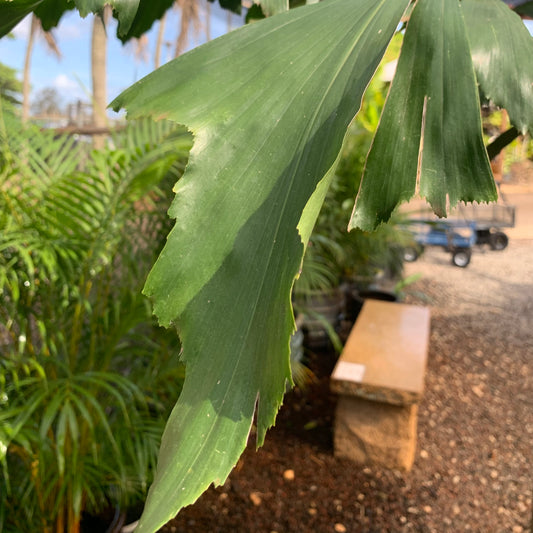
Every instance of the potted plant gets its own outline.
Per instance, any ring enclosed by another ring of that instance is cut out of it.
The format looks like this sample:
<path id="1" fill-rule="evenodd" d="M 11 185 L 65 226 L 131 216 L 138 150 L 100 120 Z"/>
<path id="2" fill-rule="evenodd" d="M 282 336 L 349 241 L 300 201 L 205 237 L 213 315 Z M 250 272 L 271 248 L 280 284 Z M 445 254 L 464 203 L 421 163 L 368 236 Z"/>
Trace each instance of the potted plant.
<path id="1" fill-rule="evenodd" d="M 394 287 L 401 278 L 403 271 L 403 248 L 412 241 L 412 235 L 401 227 L 402 215 L 395 214 L 389 223 L 383 224 L 373 232 L 365 232 L 358 229 L 348 232 L 346 225 L 353 208 L 355 193 L 359 187 L 367 153 L 378 122 L 386 91 L 386 83 L 377 75 L 367 90 L 361 111 L 350 127 L 346 138 L 341 157 L 313 231 L 303 260 L 301 274 L 294 287 L 295 300 L 297 309 L 306 311 L 305 325 L 310 339 L 316 340 L 315 345 L 328 345 L 328 337 L 332 337 L 339 348 L 335 332 L 345 336 L 356 317 L 365 297 L 396 300 Z"/>
<path id="2" fill-rule="evenodd" d="M 127 508 L 142 500 L 151 481 L 168 406 L 177 399 L 185 375 L 177 357 L 181 346 L 176 336 L 156 326 L 148 300 L 140 293 L 147 271 L 162 246 L 168 225 L 164 212 L 170 197 L 158 185 L 174 179 L 186 160 L 190 137 L 174 126 L 146 123 L 131 127 L 114 139 L 115 148 L 91 153 L 85 168 L 78 168 L 79 155 L 86 148 L 72 139 L 31 128 L 1 139 L 6 157 L 0 169 L 0 353 L 0 470 L 0 531 L 80 531 L 83 518 L 111 508 L 118 522 L 124 518 Z"/>

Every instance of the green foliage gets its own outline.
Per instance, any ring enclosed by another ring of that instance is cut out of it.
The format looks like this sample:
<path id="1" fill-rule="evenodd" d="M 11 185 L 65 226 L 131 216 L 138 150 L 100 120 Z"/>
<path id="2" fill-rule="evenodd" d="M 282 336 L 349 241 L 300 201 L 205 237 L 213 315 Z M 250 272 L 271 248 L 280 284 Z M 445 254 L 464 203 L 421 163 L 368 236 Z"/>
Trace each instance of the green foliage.
<path id="1" fill-rule="evenodd" d="M 287 339 L 292 329 L 286 306 L 303 248 L 290 243 L 297 223 L 302 243 L 306 242 L 331 179 L 342 137 L 377 61 L 370 66 L 369 54 L 379 60 L 406 4 L 330 1 L 261 21 L 197 50 L 168 65 L 125 92 L 113 104 L 126 107 L 130 117 L 151 114 L 186 123 L 196 136 L 190 166 L 170 213 L 178 219 L 165 248 L 148 279 L 146 290 L 153 300 L 162 325 L 175 324 L 182 338 L 188 371 L 184 392 L 171 416 L 162 443 L 158 472 L 139 530 L 154 531 L 181 507 L 193 501 L 210 482 L 222 482 L 244 446 L 256 402 L 258 411 L 258 440 L 260 444 L 280 402 L 287 366 Z M 367 163 L 367 186 L 361 189 L 359 223 L 369 228 L 388 217 L 398 203 L 415 193 L 421 142 L 423 138 L 420 187 L 441 214 L 447 199 L 492 199 L 495 191 L 482 141 L 476 81 L 459 4 L 429 2 L 415 6 L 407 31 L 396 86 L 416 93 L 411 99 L 400 91 L 391 99 L 389 117 L 381 121 L 383 140 L 374 140 L 374 151 Z M 386 165 L 388 153 L 397 157 L 403 170 Z M 408 150 L 401 147 L 404 137 L 411 142 Z M 309 46 L 309 35 L 322 35 Z M 463 85 L 454 92 L 452 78 Z M 189 79 L 187 84 L 174 84 L 174 79 Z M 228 317 L 225 310 L 233 306 L 236 312 Z M 235 389 L 235 376 L 242 385 Z M 418 75 L 411 78 L 409 67 Z"/>
<path id="2" fill-rule="evenodd" d="M 3 106 L 4 111 L 14 111 L 15 107 L 18 106 L 21 102 L 22 83 L 16 78 L 16 70 L 9 67 L 1 63 L 0 64 L 0 99 L 2 99 L 1 105 Z"/>
<path id="3" fill-rule="evenodd" d="M 445 0 L 416 3 L 411 14 L 396 72 L 379 127 L 369 154 L 361 187 L 349 226 L 370 230 L 389 218 L 395 207 L 402 201 L 407 201 L 414 196 L 416 189 L 425 197 L 439 216 L 446 216 L 447 203 L 452 208 L 460 201 L 495 201 L 497 196 L 487 155 L 483 144 L 478 93 L 465 27 L 459 3 Z M 455 134 L 446 136 L 444 130 Z"/>
<path id="4" fill-rule="evenodd" d="M 300 265 L 304 246 L 324 197 L 316 196 L 307 204 L 324 175 L 333 167 L 347 128 L 359 105 L 364 91 L 387 46 L 407 2 L 403 0 L 383 3 L 366 0 L 356 7 L 352 0 L 338 0 L 300 8 L 234 31 L 218 42 L 211 42 L 182 57 L 183 61 L 171 62 L 125 92 L 112 105 L 126 107 L 130 118 L 148 113 L 186 123 L 196 137 L 185 180 L 180 181 L 170 214 L 178 219 L 144 289 L 154 300 L 155 311 L 163 325 L 175 324 L 180 333 L 188 379 L 163 437 L 156 482 L 150 494 L 138 531 L 153 530 L 165 523 L 183 506 L 195 500 L 211 482 L 223 483 L 245 446 L 257 403 L 258 444 L 262 443 L 268 426 L 272 426 L 289 377 L 289 338 L 294 326 L 290 302 L 291 287 Z M 311 48 L 305 37 L 310 34 L 322 36 Z M 234 83 L 246 72 L 247 83 Z M 175 80 L 186 79 L 188 83 L 176 84 Z"/>
<path id="5" fill-rule="evenodd" d="M 43 0 L 34 11 L 34 15 L 40 20 L 43 30 L 48 32 L 57 26 L 63 15 L 68 11 L 75 9 L 77 7 L 72 0 Z M 95 4 L 97 9 L 98 3 Z"/>
<path id="6" fill-rule="evenodd" d="M 180 348 L 177 337 L 155 326 L 148 301 L 141 294 L 142 285 L 169 229 L 165 213 L 170 185 L 181 175 L 190 145 L 190 136 L 174 126 L 143 121 L 114 136 L 114 149 L 86 154 L 86 162 L 80 167 L 86 148 L 73 139 L 34 129 L 18 130 L 7 124 L 12 134 L 2 142 L 9 155 L 0 173 L 0 289 L 3 298 L 0 307 L 0 402 L 0 465 L 3 471 L 0 483 L 0 529 L 19 531 L 77 530 L 82 511 L 98 511 L 112 504 L 123 508 L 144 498 L 152 478 L 163 425 L 171 405 L 177 399 L 184 373 L 176 358 Z"/>
<path id="7" fill-rule="evenodd" d="M 372 137 L 377 129 L 388 85 L 380 79 L 384 70 L 380 68 L 366 91 L 361 109 L 348 129 L 339 161 L 325 200 L 310 238 L 303 261 L 301 272 L 295 283 L 294 291 L 297 296 L 302 297 L 313 291 L 331 288 L 337 286 L 342 282 L 358 279 L 372 279 L 378 274 L 384 274 L 388 277 L 395 278 L 400 277 L 403 270 L 402 246 L 411 241 L 411 237 L 396 225 L 398 214 L 389 223 L 380 225 L 374 232 L 368 232 L 357 229 L 347 232 L 347 222 L 353 209 L 354 198 L 359 188 L 367 154 L 372 142 Z M 395 37 L 382 64 L 386 64 L 397 57 L 401 38 Z"/>
<path id="8" fill-rule="evenodd" d="M 0 37 L 6 35 L 28 14 L 35 10 L 43 0 L 19 0 L 15 1 L 2 1 L 0 4 Z"/>
<path id="9" fill-rule="evenodd" d="M 141 3 L 152 3 L 152 0 L 116 0 L 13 0 L 0 2 L 0 36 L 6 35 L 12 29 L 27 15 L 33 12 L 42 21 L 43 29 L 48 31 L 57 25 L 65 12 L 75 7 L 83 18 L 90 13 L 100 13 L 106 4 L 112 6 L 114 14 L 118 21 L 117 35 L 126 35 L 130 30 Z"/>
<path id="10" fill-rule="evenodd" d="M 163 438 L 157 472 L 138 531 L 154 531 L 213 482 L 222 483 L 243 450 L 256 408 L 259 444 L 274 419 L 289 377 L 289 339 L 293 329 L 290 295 L 311 231 L 332 179 L 335 186 L 330 195 L 344 197 L 342 181 L 335 185 L 335 169 L 345 133 L 358 108 L 362 94 L 402 16 L 409 18 L 397 72 L 367 164 L 351 225 L 372 228 L 390 216 L 397 204 L 419 189 L 442 216 L 448 199 L 485 201 L 496 197 L 482 140 L 477 87 L 513 109 L 512 118 L 518 128 L 529 127 L 533 89 L 530 56 L 531 41 L 509 9 L 497 11 L 495 0 L 423 0 L 404 16 L 408 0 L 329 0 L 264 19 L 185 55 L 127 90 L 113 105 L 126 107 L 130 117 L 149 115 L 186 124 L 196 137 L 187 174 L 180 182 L 169 214 L 177 220 L 145 286 L 162 324 L 176 327 L 182 338 L 187 377 L 182 395 L 171 415 Z M 29 288 L 16 294 L 17 303 L 32 293 L 36 276 L 33 261 L 39 258 L 39 270 L 48 281 L 58 256 L 67 270 L 75 270 L 73 258 L 84 252 L 83 244 L 74 240 L 72 253 L 58 254 L 52 246 L 32 254 L 20 244 L 14 262 L 26 276 Z M 23 12 L 30 12 L 37 3 L 19 0 L 0 4 L 0 34 L 10 30 Z M 122 152 L 115 152 L 92 163 L 104 177 L 135 159 Z M 136 0 L 114 3 L 124 37 L 134 25 Z M 71 415 L 46 416 L 57 422 L 55 433 L 60 455 Z M 525 45 L 517 55 L 498 53 L 509 43 L 501 38 L 506 33 L 519 35 Z M 41 209 L 18 182 L 22 195 L 9 200 Z M 80 226 L 97 234 L 91 223 L 96 210 L 79 218 Z M 77 1 L 78 9 L 101 9 L 103 1 Z M 499 76 L 485 76 L 487 56 L 499 58 L 488 67 L 499 71 Z M 59 195 L 66 228 L 70 205 Z M 6 270 L 5 282 L 15 292 L 12 270 Z M 476 24 L 464 24 L 469 15 L 467 4 L 473 7 Z M 107 255 L 95 244 L 91 261 Z M 282 2 L 262 1 L 263 13 Z M 92 307 L 78 296 L 80 314 Z M 159 5 L 144 15 L 151 18 L 164 9 Z M 235 0 L 223 0 L 222 5 L 238 8 Z M 497 39 L 485 39 L 480 33 L 492 34 L 496 28 Z M 154 160 L 144 177 L 159 165 Z M 513 65 L 507 69 L 501 58 Z"/>
<path id="11" fill-rule="evenodd" d="M 140 0 L 138 10 L 134 18 L 130 30 L 122 34 L 117 33 L 117 35 L 122 42 L 126 42 L 133 37 L 135 38 L 139 38 L 153 26 L 154 22 L 162 18 L 166 11 L 172 7 L 174 3 L 174 0 Z"/>
<path id="12" fill-rule="evenodd" d="M 499 0 L 469 0 L 462 4 L 467 33 L 477 78 L 484 95 L 495 105 L 505 108 L 509 115 L 511 123 L 522 133 L 533 130 L 533 93 L 530 82 L 533 78 L 533 40 L 529 32 L 518 16 Z M 511 56 L 514 60 L 510 61 Z"/>
<path id="13" fill-rule="evenodd" d="M 527 1 L 523 1 L 516 3 L 519 5 L 515 5 L 513 9 L 517 13 L 522 16 L 528 17 L 531 18 L 533 17 L 533 1 L 529 0 L 530 1 L 526 0 Z"/>

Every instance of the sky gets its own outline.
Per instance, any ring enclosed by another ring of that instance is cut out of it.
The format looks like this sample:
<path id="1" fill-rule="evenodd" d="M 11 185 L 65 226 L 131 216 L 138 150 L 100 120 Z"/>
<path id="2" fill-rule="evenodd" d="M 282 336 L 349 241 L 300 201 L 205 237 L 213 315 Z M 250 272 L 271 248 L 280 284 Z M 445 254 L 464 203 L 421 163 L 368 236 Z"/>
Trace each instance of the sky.
<path id="1" fill-rule="evenodd" d="M 92 14 L 82 20 L 77 11 L 69 11 L 62 19 L 58 28 L 53 31 L 63 58 L 59 59 L 49 51 L 43 38 L 38 39 L 32 56 L 31 71 L 32 96 L 43 88 L 52 87 L 57 89 L 65 104 L 79 100 L 90 102 L 91 83 L 90 78 L 90 43 Z M 109 102 L 123 90 L 153 70 L 155 45 L 159 22 L 155 23 L 148 35 L 148 53 L 145 61 L 135 57 L 133 44 L 123 45 L 116 37 L 116 19 L 111 19 L 108 30 L 107 78 Z M 0 40 L 0 62 L 17 70 L 21 79 L 30 20 L 28 16 L 13 31 L 14 39 L 4 38 Z M 211 38 L 215 38 L 244 23 L 244 15 L 238 16 L 221 9 L 216 2 L 211 7 L 210 28 Z M 167 17 L 165 39 L 168 43 L 174 43 L 178 33 L 179 23 L 179 11 L 170 11 Z M 205 25 L 195 39 L 191 34 L 189 49 L 206 41 Z M 173 46 L 163 47 L 162 62 L 168 61 L 173 50 Z M 533 21 L 524 21 L 529 30 L 533 35 Z M 205 10 L 200 16 L 205 21 Z"/>
<path id="2" fill-rule="evenodd" d="M 58 27 L 53 32 L 62 55 L 60 60 L 48 49 L 45 40 L 41 37 L 36 41 L 31 62 L 31 84 L 33 97 L 40 89 L 51 87 L 56 88 L 65 104 L 79 100 L 90 102 L 91 85 L 90 70 L 90 43 L 92 23 L 92 14 L 82 19 L 76 10 L 65 13 Z M 108 28 L 107 69 L 108 99 L 109 102 L 123 90 L 153 70 L 155 46 L 159 22 L 155 23 L 148 35 L 148 50 L 145 61 L 135 57 L 135 49 L 133 44 L 123 45 L 116 37 L 116 19 L 111 19 Z M 31 19 L 27 16 L 13 31 L 14 38 L 0 38 L 0 62 L 17 70 L 19 79 L 22 79 L 22 73 L 27 40 Z M 226 33 L 229 27 L 234 29 L 244 23 L 244 16 L 235 15 L 223 10 L 216 4 L 211 4 L 210 33 L 212 39 Z M 160 57 L 163 63 L 170 59 L 179 29 L 180 14 L 173 10 L 168 13 L 165 28 L 165 41 L 173 46 L 164 46 Z M 189 49 L 206 42 L 205 23 L 196 38 L 190 30 Z M 205 21 L 205 10 L 201 15 L 201 19 Z"/>

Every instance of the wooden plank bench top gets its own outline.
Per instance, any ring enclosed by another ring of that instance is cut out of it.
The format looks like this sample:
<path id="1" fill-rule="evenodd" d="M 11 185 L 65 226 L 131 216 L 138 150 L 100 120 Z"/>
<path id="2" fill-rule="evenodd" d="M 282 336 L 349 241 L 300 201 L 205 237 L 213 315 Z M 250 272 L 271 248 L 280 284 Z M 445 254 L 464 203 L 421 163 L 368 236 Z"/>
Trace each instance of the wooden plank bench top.
<path id="1" fill-rule="evenodd" d="M 430 310 L 425 307 L 374 300 L 366 300 L 347 341 L 331 377 L 331 386 L 333 391 L 343 395 L 357 396 L 370 400 L 396 405 L 408 405 L 418 403 L 422 398 L 429 340 Z"/>

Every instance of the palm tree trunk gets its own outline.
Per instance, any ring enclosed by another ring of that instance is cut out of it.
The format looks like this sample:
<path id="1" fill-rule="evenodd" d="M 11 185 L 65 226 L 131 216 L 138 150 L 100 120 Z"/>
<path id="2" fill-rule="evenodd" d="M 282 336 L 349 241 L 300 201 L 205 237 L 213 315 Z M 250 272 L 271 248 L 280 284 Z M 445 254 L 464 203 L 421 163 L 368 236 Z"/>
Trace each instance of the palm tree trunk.
<path id="1" fill-rule="evenodd" d="M 26 48 L 24 65 L 23 78 L 22 121 L 27 122 L 29 118 L 30 104 L 30 70 L 31 60 L 37 27 L 37 19 L 33 13 L 31 16 L 31 22 L 27 46 Z"/>
<path id="2" fill-rule="evenodd" d="M 189 35 L 189 30 L 192 24 L 195 33 L 198 34 L 200 29 L 200 20 L 199 15 L 198 0 L 177 0 L 177 5 L 181 8 L 180 28 L 175 47 L 174 57 L 176 58 L 182 54 L 185 50 L 187 48 Z"/>
<path id="3" fill-rule="evenodd" d="M 211 39 L 211 5 L 209 1 L 210 0 L 206 0 L 205 3 L 205 31 L 206 41 L 210 41 Z"/>
<path id="4" fill-rule="evenodd" d="M 107 123 L 106 112 L 107 101 L 106 86 L 107 77 L 106 74 L 106 50 L 107 40 L 104 22 L 100 16 L 94 16 L 92 32 L 91 55 L 92 88 L 93 96 L 93 126 L 98 127 L 105 127 Z M 102 149 L 105 145 L 105 135 L 95 135 L 93 138 L 93 145 L 95 149 Z"/>
<path id="5" fill-rule="evenodd" d="M 231 32 L 232 30 L 232 15 L 230 11 L 228 11 L 226 15 L 226 25 L 227 33 Z"/>
<path id="6" fill-rule="evenodd" d="M 159 68 L 161 61 L 161 51 L 163 43 L 164 35 L 166 20 L 166 12 L 161 19 L 159 25 L 157 37 L 155 53 L 154 64 L 155 69 Z"/>

